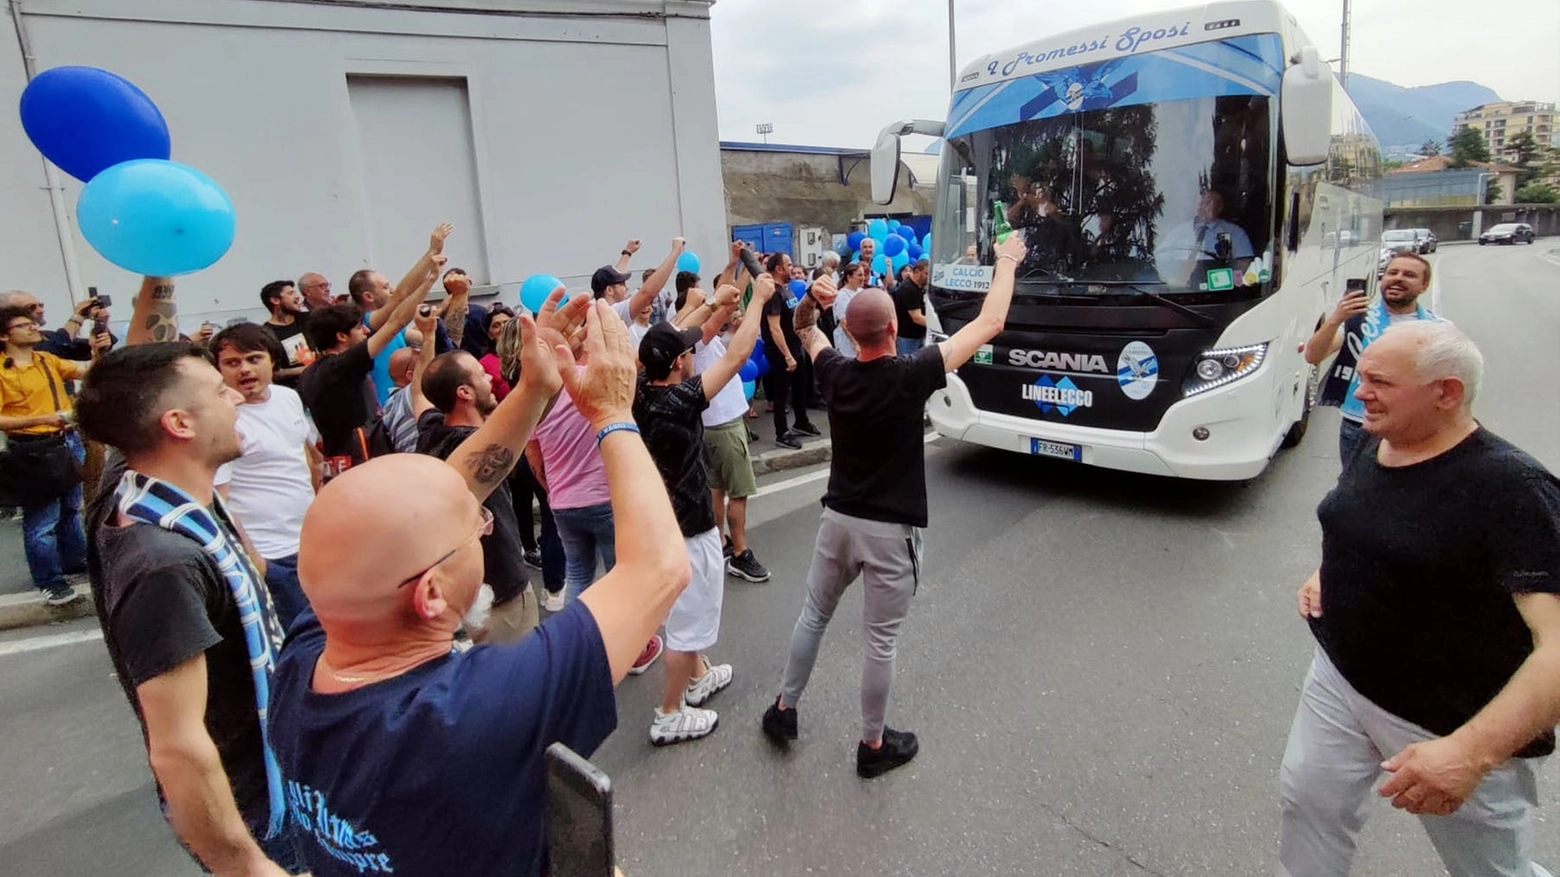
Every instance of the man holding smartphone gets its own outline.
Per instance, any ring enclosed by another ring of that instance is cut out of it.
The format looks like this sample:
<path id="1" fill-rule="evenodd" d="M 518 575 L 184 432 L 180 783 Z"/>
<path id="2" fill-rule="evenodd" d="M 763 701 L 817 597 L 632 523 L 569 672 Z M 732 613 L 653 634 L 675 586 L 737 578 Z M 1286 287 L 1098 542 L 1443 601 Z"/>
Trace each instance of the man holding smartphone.
<path id="1" fill-rule="evenodd" d="M 1416 253 L 1399 253 L 1391 259 L 1381 279 L 1381 296 L 1372 304 L 1366 289 L 1347 292 L 1335 310 L 1306 344 L 1304 355 L 1308 364 L 1319 366 L 1334 354 L 1338 354 L 1322 388 L 1318 405 L 1341 407 L 1342 416 L 1339 438 L 1340 460 L 1347 465 L 1356 447 L 1365 439 L 1363 403 L 1354 396 L 1360 384 L 1355 366 L 1364 350 L 1393 324 L 1407 320 L 1443 320 L 1419 304 L 1418 300 L 1428 287 L 1432 274 L 1430 263 Z"/>

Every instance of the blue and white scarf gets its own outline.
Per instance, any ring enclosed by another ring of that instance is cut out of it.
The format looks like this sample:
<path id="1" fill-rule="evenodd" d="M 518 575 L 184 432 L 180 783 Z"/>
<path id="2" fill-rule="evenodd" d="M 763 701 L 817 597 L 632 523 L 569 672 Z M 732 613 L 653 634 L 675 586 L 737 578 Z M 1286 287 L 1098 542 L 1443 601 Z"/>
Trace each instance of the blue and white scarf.
<path id="1" fill-rule="evenodd" d="M 215 513 L 178 488 L 130 469 L 126 471 L 116 491 L 117 508 L 125 518 L 185 536 L 198 543 L 224 576 L 238 610 L 253 677 L 269 795 L 269 825 L 267 840 L 282 831 L 285 803 L 281 773 L 269 740 L 267 722 L 270 683 L 283 637 L 263 581 L 242 550 L 236 548 L 230 516 L 219 496 L 214 496 Z"/>
<path id="2" fill-rule="evenodd" d="M 1324 383 L 1317 405 L 1340 407 L 1342 416 L 1357 422 L 1364 419 L 1364 404 L 1354 397 L 1360 383 L 1355 369 L 1359 358 L 1367 347 L 1381 336 L 1391 325 L 1392 317 L 1382 296 L 1365 314 L 1350 318 L 1344 325 L 1344 342 Z M 1439 321 L 1441 319 L 1420 305 L 1416 305 L 1414 319 Z"/>

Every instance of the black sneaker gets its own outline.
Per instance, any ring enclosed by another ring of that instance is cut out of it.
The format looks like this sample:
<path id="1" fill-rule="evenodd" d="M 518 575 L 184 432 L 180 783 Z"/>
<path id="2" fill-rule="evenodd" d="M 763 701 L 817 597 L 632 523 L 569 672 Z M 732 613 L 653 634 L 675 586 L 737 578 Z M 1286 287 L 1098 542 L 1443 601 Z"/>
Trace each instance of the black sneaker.
<path id="1" fill-rule="evenodd" d="M 45 591 L 45 604 L 51 607 L 59 607 L 71 604 L 85 598 L 69 585 L 62 585 Z"/>
<path id="2" fill-rule="evenodd" d="M 858 744 L 857 761 L 857 773 L 860 778 L 875 778 L 909 762 L 917 755 L 919 747 L 917 737 L 912 732 L 901 732 L 885 727 L 883 732 L 882 743 L 879 748 L 873 749 L 863 742 Z"/>
<path id="3" fill-rule="evenodd" d="M 821 437 L 821 432 L 816 426 L 809 422 L 802 422 L 794 425 L 793 432 L 812 437 Z"/>
<path id="4" fill-rule="evenodd" d="M 779 709 L 779 696 L 763 714 L 762 727 L 765 734 L 777 745 L 785 745 L 798 738 L 798 722 L 797 711 L 795 707 L 784 710 Z"/>
<path id="5" fill-rule="evenodd" d="M 539 570 L 543 568 L 543 559 L 540 550 L 531 550 L 523 552 L 523 560 L 526 565 Z"/>
<path id="6" fill-rule="evenodd" d="M 757 561 L 752 549 L 747 549 L 742 553 L 729 556 L 726 567 L 726 571 L 747 581 L 757 583 L 768 581 L 772 575 L 762 564 Z"/>
<path id="7" fill-rule="evenodd" d="M 775 443 L 779 446 L 791 449 L 801 449 L 802 445 L 794 432 L 788 431 L 776 437 Z"/>

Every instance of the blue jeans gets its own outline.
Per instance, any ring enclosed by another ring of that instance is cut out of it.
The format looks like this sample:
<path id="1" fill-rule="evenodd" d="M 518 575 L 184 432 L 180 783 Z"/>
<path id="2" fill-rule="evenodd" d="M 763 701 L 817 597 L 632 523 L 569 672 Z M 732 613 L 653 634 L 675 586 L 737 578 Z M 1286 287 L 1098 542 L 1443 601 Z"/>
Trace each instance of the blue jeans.
<path id="1" fill-rule="evenodd" d="M 65 575 L 86 572 L 86 542 L 81 515 L 83 488 L 78 484 L 61 497 L 42 504 L 23 508 L 23 530 L 25 555 L 34 584 L 43 591 L 66 587 Z M 79 436 L 72 432 L 66 435 L 66 440 L 79 466 L 85 459 L 84 449 Z"/>
<path id="2" fill-rule="evenodd" d="M 298 555 L 294 554 L 288 557 L 266 560 L 265 582 L 270 593 L 277 618 L 284 633 L 289 630 L 293 622 L 302 611 L 309 606 L 308 600 L 302 591 L 297 572 Z"/>
<path id="3" fill-rule="evenodd" d="M 593 582 L 598 556 L 605 570 L 610 572 L 615 565 L 615 531 L 611 503 L 573 509 L 553 509 L 553 515 L 566 557 L 566 589 L 570 599 L 576 598 Z"/>
<path id="4" fill-rule="evenodd" d="M 909 339 L 901 337 L 896 339 L 897 353 L 901 356 L 912 356 L 919 352 L 924 346 L 924 339 Z"/>

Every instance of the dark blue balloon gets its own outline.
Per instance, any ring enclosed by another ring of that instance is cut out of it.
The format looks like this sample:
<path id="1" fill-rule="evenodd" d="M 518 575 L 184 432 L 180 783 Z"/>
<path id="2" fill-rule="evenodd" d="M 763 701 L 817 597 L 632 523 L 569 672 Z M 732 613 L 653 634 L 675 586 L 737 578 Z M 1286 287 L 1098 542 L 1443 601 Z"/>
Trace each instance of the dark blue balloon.
<path id="1" fill-rule="evenodd" d="M 925 254 L 923 249 L 918 244 L 913 244 L 909 246 L 908 251 L 911 259 L 918 261 L 923 258 Z"/>
<path id="2" fill-rule="evenodd" d="M 861 243 L 866 237 L 865 233 L 857 231 L 849 234 L 847 240 L 851 251 L 855 251 L 859 250 Z"/>
<path id="3" fill-rule="evenodd" d="M 762 345 L 757 345 L 750 363 L 756 366 L 756 375 L 760 379 L 767 375 L 770 369 L 769 363 L 767 358 L 764 354 Z"/>
<path id="4" fill-rule="evenodd" d="M 746 383 L 751 382 L 756 380 L 758 376 L 757 372 L 758 366 L 750 360 L 742 366 L 739 371 L 739 376 L 742 382 Z"/>
<path id="5" fill-rule="evenodd" d="M 67 67 L 52 68 L 35 77 L 23 93 L 19 107 L 22 124 L 31 141 L 50 161 L 75 178 L 86 183 L 109 166 L 136 159 L 169 159 L 172 151 L 167 122 L 151 99 L 132 83 L 112 73 L 93 67 Z"/>
<path id="6" fill-rule="evenodd" d="M 807 293 L 807 285 L 805 281 L 797 279 L 790 281 L 788 285 L 791 292 L 798 299 Z"/>
<path id="7" fill-rule="evenodd" d="M 905 251 L 907 245 L 905 240 L 897 235 L 890 235 L 887 239 L 884 245 L 884 254 L 893 259 Z"/>

